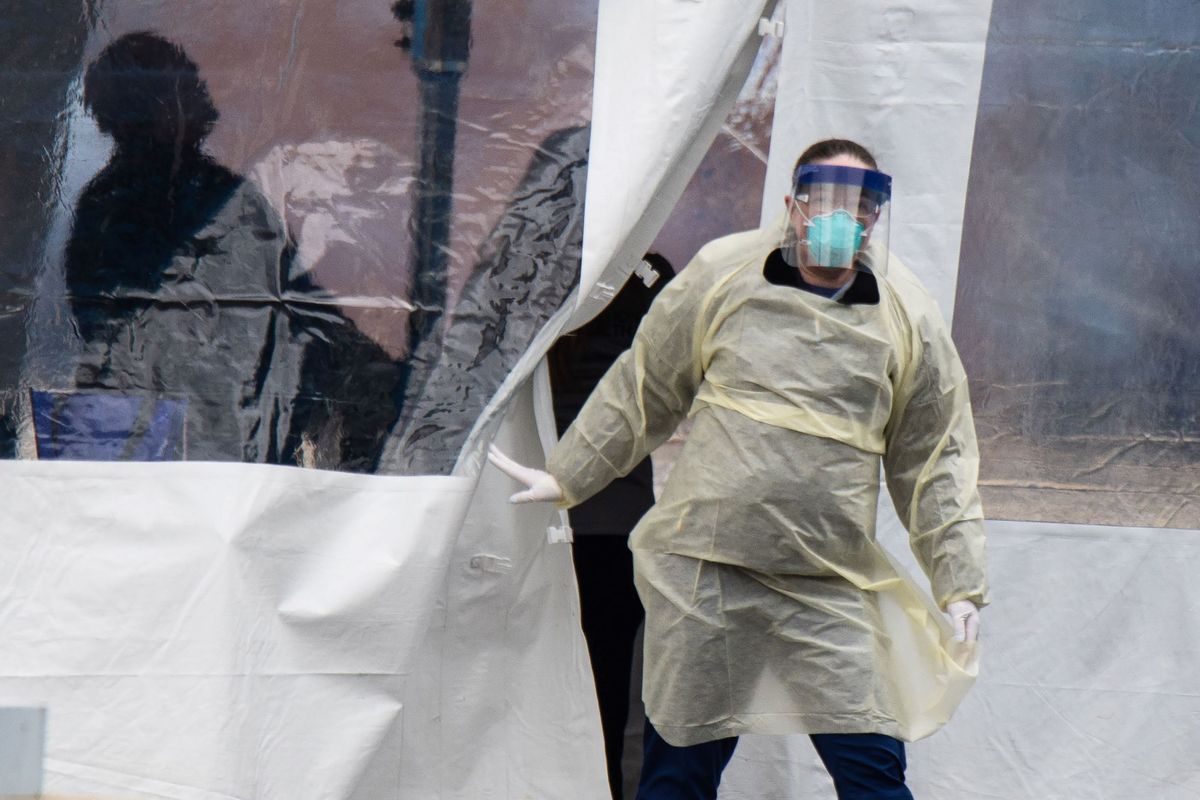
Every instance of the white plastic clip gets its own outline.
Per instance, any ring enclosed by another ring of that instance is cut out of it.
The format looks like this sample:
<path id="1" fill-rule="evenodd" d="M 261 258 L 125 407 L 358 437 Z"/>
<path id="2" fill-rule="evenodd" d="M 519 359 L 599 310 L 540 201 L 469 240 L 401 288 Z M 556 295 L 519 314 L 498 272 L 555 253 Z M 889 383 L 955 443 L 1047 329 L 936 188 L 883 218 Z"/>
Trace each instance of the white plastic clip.
<path id="1" fill-rule="evenodd" d="M 652 267 L 647 261 L 643 260 L 638 262 L 634 269 L 634 273 L 639 277 L 647 288 L 652 288 L 661 276 Z"/>
<path id="2" fill-rule="evenodd" d="M 472 570 L 497 574 L 505 574 L 511 571 L 512 567 L 512 563 L 511 559 L 505 557 L 487 554 L 478 554 L 471 557 L 469 561 L 469 566 Z"/>
<path id="3" fill-rule="evenodd" d="M 573 529 L 566 523 L 560 526 L 549 526 L 547 530 L 547 541 L 551 544 L 569 543 L 573 542 Z"/>
<path id="4" fill-rule="evenodd" d="M 617 291 L 616 287 L 606 283 L 598 281 L 593 287 L 590 293 L 591 298 L 602 301 L 606 303 L 612 300 Z"/>
<path id="5" fill-rule="evenodd" d="M 763 17 L 758 22 L 758 34 L 761 36 L 772 36 L 776 38 L 783 38 L 784 32 L 784 22 L 781 20 L 773 20 Z"/>

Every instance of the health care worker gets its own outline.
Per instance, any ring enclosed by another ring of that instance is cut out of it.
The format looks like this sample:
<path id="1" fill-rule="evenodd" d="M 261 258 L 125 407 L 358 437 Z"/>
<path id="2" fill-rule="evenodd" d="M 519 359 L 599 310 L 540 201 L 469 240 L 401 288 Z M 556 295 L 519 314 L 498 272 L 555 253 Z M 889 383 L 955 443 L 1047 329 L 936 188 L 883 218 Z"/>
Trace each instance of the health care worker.
<path id="1" fill-rule="evenodd" d="M 634 467 L 691 414 L 694 426 L 658 501 L 631 533 L 637 587 L 646 611 L 644 698 L 649 720 L 639 798 L 713 798 L 739 734 L 809 733 L 842 798 L 912 798 L 904 782 L 904 746 L 945 724 L 977 670 L 978 609 L 987 603 L 982 512 L 976 486 L 978 457 L 965 375 L 945 324 L 928 292 L 886 248 L 891 180 L 862 146 L 845 140 L 827 140 L 810 147 L 799 159 L 781 223 L 711 241 L 656 299 L 628 351 L 613 365 L 549 457 L 546 472 L 524 467 L 493 448 L 491 462 L 528 487 L 512 501 L 551 501 L 573 507 Z M 874 538 L 880 463 L 892 498 L 939 607 L 953 619 L 953 629 Z"/>

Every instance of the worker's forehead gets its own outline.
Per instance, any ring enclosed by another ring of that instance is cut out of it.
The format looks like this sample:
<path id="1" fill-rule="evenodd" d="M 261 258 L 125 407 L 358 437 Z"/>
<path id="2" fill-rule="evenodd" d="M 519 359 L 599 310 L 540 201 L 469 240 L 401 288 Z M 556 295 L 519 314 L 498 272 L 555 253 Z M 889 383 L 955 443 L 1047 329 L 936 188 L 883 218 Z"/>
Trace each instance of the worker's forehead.
<path id="1" fill-rule="evenodd" d="M 844 154 L 812 162 L 815 164 L 861 168 L 870 169 L 870 166 L 860 159 L 852 155 Z"/>

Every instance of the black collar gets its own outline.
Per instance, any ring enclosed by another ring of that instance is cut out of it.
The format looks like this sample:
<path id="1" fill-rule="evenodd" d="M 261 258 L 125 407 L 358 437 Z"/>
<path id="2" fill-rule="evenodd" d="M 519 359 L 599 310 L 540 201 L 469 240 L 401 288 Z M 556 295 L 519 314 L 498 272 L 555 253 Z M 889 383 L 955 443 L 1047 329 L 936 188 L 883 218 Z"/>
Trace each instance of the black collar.
<path id="1" fill-rule="evenodd" d="M 825 294 L 820 287 L 815 287 L 805 281 L 799 269 L 791 266 L 784 261 L 781 249 L 775 249 L 768 255 L 763 268 L 763 275 L 766 280 L 774 285 L 787 286 L 821 295 Z M 868 271 L 862 270 L 855 275 L 851 285 L 837 302 L 847 305 L 862 304 L 878 304 L 880 297 L 877 283 L 874 275 Z"/>

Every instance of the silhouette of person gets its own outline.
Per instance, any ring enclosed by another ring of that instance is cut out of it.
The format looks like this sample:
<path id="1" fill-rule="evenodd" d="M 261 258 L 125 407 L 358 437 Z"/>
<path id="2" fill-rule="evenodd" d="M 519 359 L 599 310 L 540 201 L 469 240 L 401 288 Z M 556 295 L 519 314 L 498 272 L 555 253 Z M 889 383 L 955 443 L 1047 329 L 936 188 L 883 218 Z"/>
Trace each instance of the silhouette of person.
<path id="1" fill-rule="evenodd" d="M 64 266 L 68 298 L 83 346 L 75 377 L 76 392 L 54 397 L 55 409 L 34 416 L 58 426 L 52 442 L 38 432 L 40 457 L 217 460 L 306 464 L 372 471 L 391 418 L 388 414 L 396 367 L 384 351 L 362 335 L 309 277 L 289 278 L 294 248 L 280 219 L 254 185 L 217 162 L 201 148 L 219 115 L 195 64 L 178 45 L 150 32 L 124 35 L 108 46 L 85 72 L 84 101 L 100 128 L 115 140 L 113 159 L 89 183 L 79 199 Z"/>

